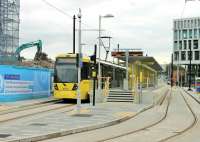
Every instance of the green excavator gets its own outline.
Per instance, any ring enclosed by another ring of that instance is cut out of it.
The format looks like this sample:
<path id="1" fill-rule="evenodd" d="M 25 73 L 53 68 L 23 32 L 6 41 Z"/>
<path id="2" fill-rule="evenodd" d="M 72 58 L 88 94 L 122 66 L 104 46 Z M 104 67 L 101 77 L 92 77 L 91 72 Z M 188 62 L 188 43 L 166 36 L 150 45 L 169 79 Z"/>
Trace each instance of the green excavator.
<path id="1" fill-rule="evenodd" d="M 17 48 L 14 55 L 17 61 L 21 61 L 21 59 L 20 54 L 22 50 L 33 47 L 37 47 L 37 51 L 34 58 L 35 61 L 39 61 L 42 55 L 42 41 L 40 40 L 39 40 L 32 42 L 23 44 Z"/>

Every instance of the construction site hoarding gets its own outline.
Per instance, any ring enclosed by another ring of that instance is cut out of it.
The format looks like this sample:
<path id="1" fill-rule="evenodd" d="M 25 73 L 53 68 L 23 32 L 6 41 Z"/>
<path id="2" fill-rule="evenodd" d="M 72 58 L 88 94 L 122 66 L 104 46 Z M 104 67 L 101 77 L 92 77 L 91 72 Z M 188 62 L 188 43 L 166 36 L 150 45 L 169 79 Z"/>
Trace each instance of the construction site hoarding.
<path id="1" fill-rule="evenodd" d="M 50 70 L 46 69 L 17 66 L 0 65 L 0 102 L 16 101 L 21 100 L 39 98 L 43 97 L 47 97 L 51 95 L 50 93 L 51 89 L 50 90 L 51 82 L 51 74 Z"/>

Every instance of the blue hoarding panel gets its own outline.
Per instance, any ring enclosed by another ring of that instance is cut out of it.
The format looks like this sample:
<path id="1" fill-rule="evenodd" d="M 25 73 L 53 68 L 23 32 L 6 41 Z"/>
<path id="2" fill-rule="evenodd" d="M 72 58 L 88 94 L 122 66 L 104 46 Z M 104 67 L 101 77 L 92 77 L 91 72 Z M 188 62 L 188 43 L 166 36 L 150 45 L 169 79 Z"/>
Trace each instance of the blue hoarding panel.
<path id="1" fill-rule="evenodd" d="M 15 101 L 20 100 L 37 98 L 50 96 L 51 73 L 48 69 L 35 68 L 25 67 L 16 66 L 0 65 L 0 102 L 11 101 Z"/>
<path id="2" fill-rule="evenodd" d="M 196 91 L 199 95 L 200 93 L 200 78 L 196 78 L 196 85 L 195 83 L 196 89 Z"/>

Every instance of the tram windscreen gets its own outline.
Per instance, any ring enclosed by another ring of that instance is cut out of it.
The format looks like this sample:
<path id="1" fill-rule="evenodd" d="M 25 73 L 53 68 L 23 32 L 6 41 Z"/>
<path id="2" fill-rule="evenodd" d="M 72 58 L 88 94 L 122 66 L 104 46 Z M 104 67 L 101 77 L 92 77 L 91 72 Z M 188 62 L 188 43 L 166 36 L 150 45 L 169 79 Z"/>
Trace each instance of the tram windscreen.
<path id="1" fill-rule="evenodd" d="M 77 73 L 78 73 L 76 63 L 76 59 L 59 59 L 56 61 L 55 72 L 55 82 L 66 83 L 72 83 L 77 82 L 78 78 Z"/>

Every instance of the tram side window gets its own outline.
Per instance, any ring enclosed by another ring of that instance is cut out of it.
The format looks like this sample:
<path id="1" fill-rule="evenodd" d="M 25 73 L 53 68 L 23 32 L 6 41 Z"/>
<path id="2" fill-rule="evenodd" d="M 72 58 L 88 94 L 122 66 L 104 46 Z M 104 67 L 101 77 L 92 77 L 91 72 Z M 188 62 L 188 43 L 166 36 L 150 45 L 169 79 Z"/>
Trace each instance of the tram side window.
<path id="1" fill-rule="evenodd" d="M 81 80 L 89 79 L 89 63 L 83 63 L 83 65 L 81 69 Z"/>

